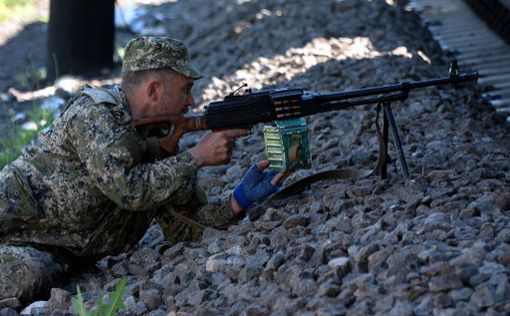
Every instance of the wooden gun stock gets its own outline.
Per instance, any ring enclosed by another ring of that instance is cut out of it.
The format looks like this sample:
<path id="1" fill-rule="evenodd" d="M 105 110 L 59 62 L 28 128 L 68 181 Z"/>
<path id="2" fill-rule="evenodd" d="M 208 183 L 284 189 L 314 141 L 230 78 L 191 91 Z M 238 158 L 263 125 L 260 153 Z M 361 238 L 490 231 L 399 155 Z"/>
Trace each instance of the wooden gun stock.
<path id="1" fill-rule="evenodd" d="M 170 133 L 165 137 L 158 139 L 160 147 L 166 152 L 171 155 L 176 154 L 178 150 L 178 143 L 183 134 L 191 131 L 206 130 L 208 129 L 207 122 L 204 116 L 193 116 L 171 115 L 163 115 L 155 117 L 134 118 L 131 123 L 137 128 L 142 126 L 146 126 L 162 124 L 168 125 L 170 128 Z"/>

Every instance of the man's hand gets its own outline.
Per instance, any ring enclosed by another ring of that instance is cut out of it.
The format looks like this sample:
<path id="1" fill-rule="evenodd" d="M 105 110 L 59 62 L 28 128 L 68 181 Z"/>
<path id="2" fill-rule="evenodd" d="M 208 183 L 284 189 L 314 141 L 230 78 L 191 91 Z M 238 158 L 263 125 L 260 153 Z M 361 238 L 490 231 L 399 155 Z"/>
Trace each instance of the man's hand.
<path id="1" fill-rule="evenodd" d="M 195 161 L 198 167 L 209 165 L 216 165 L 228 163 L 230 160 L 234 143 L 234 138 L 250 135 L 250 130 L 240 129 L 233 129 L 231 130 L 225 130 L 217 132 L 213 132 L 205 136 L 197 145 L 190 149 L 188 151 Z"/>
<path id="2" fill-rule="evenodd" d="M 270 170 L 264 172 L 264 170 L 268 168 L 270 164 L 270 160 L 263 160 L 251 166 L 249 170 L 246 172 L 241 181 L 235 188 L 231 198 L 231 206 L 235 214 L 238 214 L 247 209 L 252 203 L 266 198 L 279 190 L 281 184 L 288 175 L 287 173 Z"/>

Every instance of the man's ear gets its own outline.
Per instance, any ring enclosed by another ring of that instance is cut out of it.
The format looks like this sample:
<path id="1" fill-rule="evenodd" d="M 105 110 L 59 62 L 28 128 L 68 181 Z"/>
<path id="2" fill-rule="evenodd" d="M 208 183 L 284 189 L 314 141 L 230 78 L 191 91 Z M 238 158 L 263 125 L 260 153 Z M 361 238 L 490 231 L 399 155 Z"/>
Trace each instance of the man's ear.
<path id="1" fill-rule="evenodd" d="M 148 84 L 146 88 L 146 91 L 147 95 L 152 102 L 157 103 L 161 97 L 162 91 L 161 87 L 162 89 L 161 83 L 157 80 L 151 80 Z"/>

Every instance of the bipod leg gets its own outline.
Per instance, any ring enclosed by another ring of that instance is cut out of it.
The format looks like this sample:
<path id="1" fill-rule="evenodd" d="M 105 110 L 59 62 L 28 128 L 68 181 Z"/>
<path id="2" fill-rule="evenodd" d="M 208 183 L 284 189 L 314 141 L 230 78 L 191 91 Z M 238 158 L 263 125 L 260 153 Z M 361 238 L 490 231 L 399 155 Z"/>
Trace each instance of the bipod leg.
<path id="1" fill-rule="evenodd" d="M 386 151 L 384 154 L 386 158 L 384 163 L 381 167 L 381 179 L 385 179 L 388 177 L 387 172 L 387 166 L 389 161 L 388 150 L 388 137 L 389 139 L 388 121 L 386 113 L 384 113 L 383 118 L 383 139 L 385 147 L 385 151 Z"/>
<path id="2" fill-rule="evenodd" d="M 404 176 L 408 180 L 410 177 L 408 167 L 406 162 L 397 128 L 392 111 L 391 107 L 389 102 L 383 102 L 384 114 L 384 125 L 386 141 L 387 141 L 387 121 L 391 127 L 392 134 L 395 147 L 397 148 L 398 156 Z"/>
<path id="3" fill-rule="evenodd" d="M 387 179 L 387 165 L 390 160 L 388 153 L 388 121 L 386 115 L 383 111 L 383 124 L 382 133 L 380 127 L 379 120 L 379 116 L 383 107 L 382 103 L 378 103 L 376 110 L 376 115 L 374 123 L 375 123 L 376 131 L 378 135 L 379 145 L 379 155 L 376 166 L 374 170 L 376 174 L 380 175 L 381 179 Z"/>

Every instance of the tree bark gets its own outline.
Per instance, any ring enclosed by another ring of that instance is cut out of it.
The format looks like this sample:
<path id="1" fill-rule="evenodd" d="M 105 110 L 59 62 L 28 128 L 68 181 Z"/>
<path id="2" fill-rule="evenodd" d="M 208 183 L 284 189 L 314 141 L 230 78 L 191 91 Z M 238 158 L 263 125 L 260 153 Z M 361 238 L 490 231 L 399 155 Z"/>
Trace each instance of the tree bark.
<path id="1" fill-rule="evenodd" d="M 114 30 L 114 6 L 115 0 L 50 0 L 50 16 L 48 33 L 47 68 L 47 78 L 50 82 L 63 75 L 67 74 L 85 76 L 93 76 L 99 74 L 103 68 L 113 68 Z"/>

